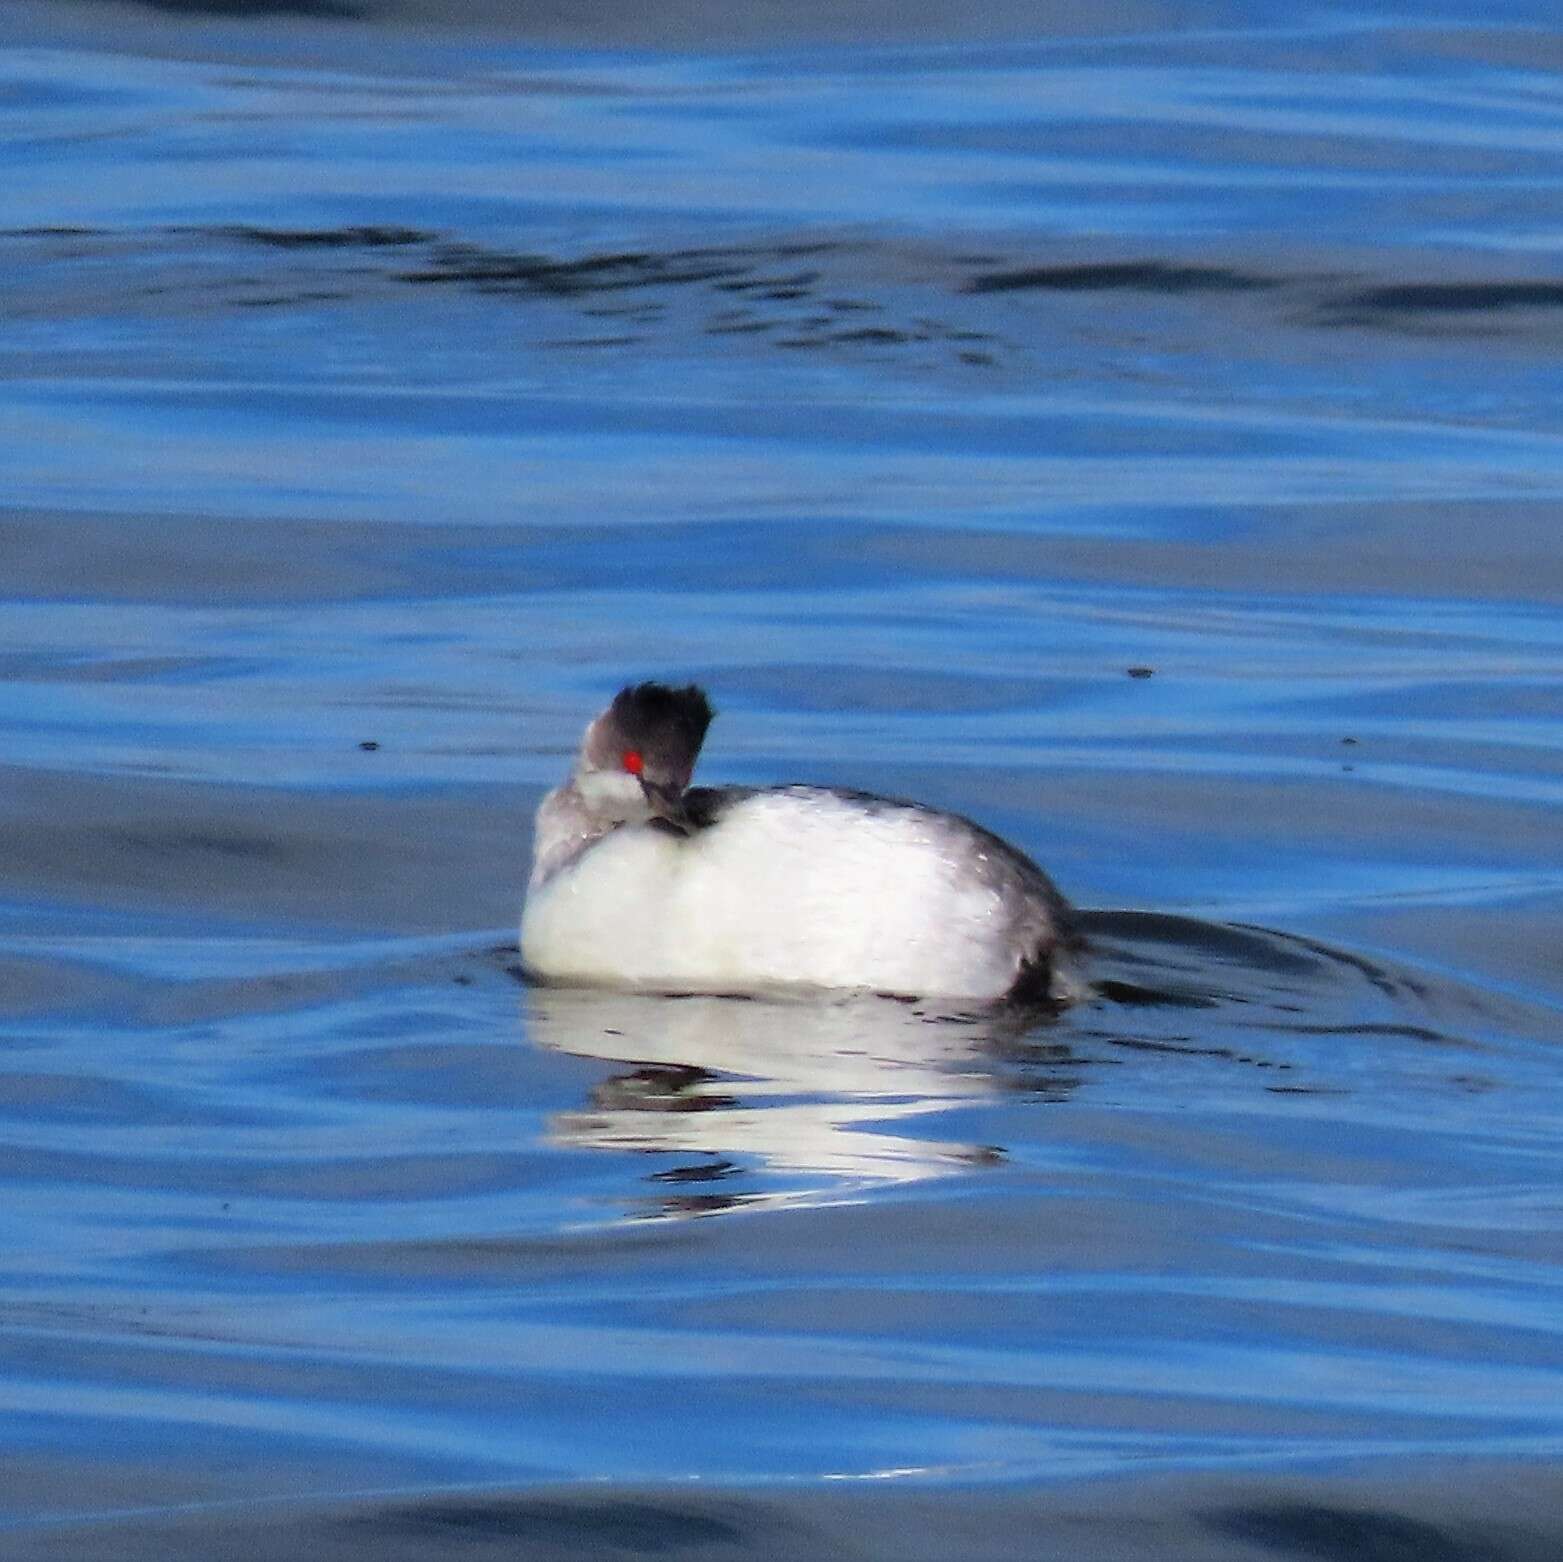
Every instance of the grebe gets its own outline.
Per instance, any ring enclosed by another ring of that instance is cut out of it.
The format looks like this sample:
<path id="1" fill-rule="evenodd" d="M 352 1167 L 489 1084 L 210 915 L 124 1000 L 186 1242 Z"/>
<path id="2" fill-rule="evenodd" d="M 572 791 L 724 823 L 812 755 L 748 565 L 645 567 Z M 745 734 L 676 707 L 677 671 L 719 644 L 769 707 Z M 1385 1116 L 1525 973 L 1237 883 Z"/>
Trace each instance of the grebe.
<path id="1" fill-rule="evenodd" d="M 588 725 L 570 779 L 544 797 L 536 817 L 533 865 L 521 925 L 522 965 L 533 980 L 570 985 L 619 986 L 671 993 L 747 994 L 788 988 L 865 990 L 886 995 L 1062 1003 L 1074 997 L 1073 958 L 1082 946 L 1070 905 L 1027 855 L 963 817 L 904 801 L 821 786 L 690 788 L 691 776 L 713 713 L 703 689 L 644 683 L 626 688 Z"/>

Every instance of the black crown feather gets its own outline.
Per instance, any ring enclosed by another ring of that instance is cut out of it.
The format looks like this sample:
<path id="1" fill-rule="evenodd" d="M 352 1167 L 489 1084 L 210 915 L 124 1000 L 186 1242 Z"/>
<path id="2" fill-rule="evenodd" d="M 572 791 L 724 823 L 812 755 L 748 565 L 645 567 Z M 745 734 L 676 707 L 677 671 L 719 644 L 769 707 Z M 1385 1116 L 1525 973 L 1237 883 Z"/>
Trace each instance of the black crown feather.
<path id="1" fill-rule="evenodd" d="M 619 733 L 631 746 L 685 760 L 691 769 L 715 713 L 704 691 L 693 683 L 680 689 L 650 681 L 622 689 L 611 704 L 611 717 Z"/>

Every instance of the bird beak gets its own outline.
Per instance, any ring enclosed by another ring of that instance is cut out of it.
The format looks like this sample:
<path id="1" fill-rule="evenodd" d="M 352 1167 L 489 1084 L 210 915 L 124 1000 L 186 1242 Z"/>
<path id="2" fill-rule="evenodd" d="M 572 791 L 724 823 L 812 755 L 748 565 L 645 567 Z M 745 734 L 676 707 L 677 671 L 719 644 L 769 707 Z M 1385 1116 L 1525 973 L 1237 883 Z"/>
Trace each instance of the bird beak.
<path id="1" fill-rule="evenodd" d="M 684 805 L 682 788 L 662 785 L 641 777 L 641 786 L 653 816 L 664 820 L 685 831 L 689 829 L 689 821 Z"/>

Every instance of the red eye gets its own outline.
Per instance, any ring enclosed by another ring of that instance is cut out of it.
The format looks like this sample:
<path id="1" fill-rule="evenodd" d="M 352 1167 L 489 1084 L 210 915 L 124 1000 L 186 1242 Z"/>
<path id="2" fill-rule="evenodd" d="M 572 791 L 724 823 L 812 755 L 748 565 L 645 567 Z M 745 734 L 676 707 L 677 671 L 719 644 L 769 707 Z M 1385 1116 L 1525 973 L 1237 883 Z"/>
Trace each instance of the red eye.
<path id="1" fill-rule="evenodd" d="M 638 776 L 642 773 L 644 766 L 642 755 L 637 750 L 627 750 L 621 756 L 621 765 L 624 770 L 634 776 Z"/>

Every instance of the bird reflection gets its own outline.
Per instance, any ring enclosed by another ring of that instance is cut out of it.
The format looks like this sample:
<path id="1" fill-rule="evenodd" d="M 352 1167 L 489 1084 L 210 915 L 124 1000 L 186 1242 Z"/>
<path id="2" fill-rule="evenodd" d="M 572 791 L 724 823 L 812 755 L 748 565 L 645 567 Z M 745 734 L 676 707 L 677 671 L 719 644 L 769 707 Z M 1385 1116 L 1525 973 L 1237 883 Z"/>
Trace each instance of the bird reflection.
<path id="1" fill-rule="evenodd" d="M 1092 953 L 1092 994 L 1064 1014 L 1001 1008 L 967 1012 L 877 998 L 673 998 L 631 993 L 532 988 L 527 1000 L 533 1037 L 546 1046 L 614 1064 L 580 1108 L 556 1114 L 549 1124 L 556 1143 L 657 1154 L 641 1210 L 648 1215 L 709 1213 L 759 1203 L 833 1202 L 1002 1160 L 1001 1147 L 948 1137 L 951 1123 L 1001 1125 L 1014 1120 L 994 1107 L 1004 1100 L 1059 1102 L 1111 1069 L 1117 1099 L 1161 1101 L 1169 1089 L 1250 1090 L 1296 1095 L 1341 1090 L 1344 1056 L 1426 1074 L 1428 1046 L 1447 1056 L 1475 1045 L 1472 1035 L 1517 1033 L 1538 1023 L 1484 995 L 1298 935 L 1157 913 L 1104 911 L 1082 917 Z"/>
<path id="2" fill-rule="evenodd" d="M 575 1147 L 651 1152 L 671 1159 L 647 1177 L 656 1191 L 642 1203 L 643 1214 L 709 1214 L 757 1203 L 820 1203 L 849 1198 L 873 1187 L 914 1182 L 1003 1159 L 1001 1148 L 922 1133 L 920 1120 L 973 1102 L 991 1101 L 1015 1087 L 1018 1059 L 1045 1066 L 1037 1086 L 1052 1098 L 1069 1087 L 1067 1046 L 1031 1041 L 1028 1033 L 1047 1020 L 1034 1013 L 959 1012 L 871 997 L 802 1000 L 660 995 L 538 988 L 527 995 L 533 1039 L 558 1051 L 623 1064 L 593 1089 L 584 1107 L 555 1114 L 549 1125 L 554 1142 Z"/>

